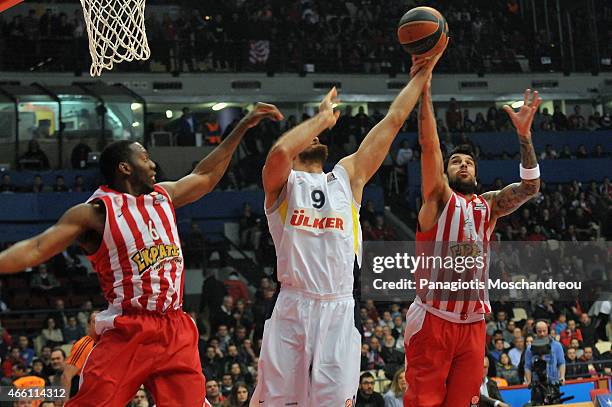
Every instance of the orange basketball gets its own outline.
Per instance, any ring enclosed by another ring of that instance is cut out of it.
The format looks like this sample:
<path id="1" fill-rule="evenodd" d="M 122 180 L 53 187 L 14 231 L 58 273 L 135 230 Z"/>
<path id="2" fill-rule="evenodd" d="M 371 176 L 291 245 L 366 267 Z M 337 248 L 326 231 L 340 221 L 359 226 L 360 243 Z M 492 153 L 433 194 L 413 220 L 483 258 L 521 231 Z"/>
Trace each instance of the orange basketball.
<path id="1" fill-rule="evenodd" d="M 397 32 L 398 38 L 400 43 L 407 52 L 413 55 L 429 57 L 442 51 L 447 40 L 448 30 L 448 25 L 444 17 L 436 9 L 429 7 L 416 7 L 404 14 L 399 23 Z"/>

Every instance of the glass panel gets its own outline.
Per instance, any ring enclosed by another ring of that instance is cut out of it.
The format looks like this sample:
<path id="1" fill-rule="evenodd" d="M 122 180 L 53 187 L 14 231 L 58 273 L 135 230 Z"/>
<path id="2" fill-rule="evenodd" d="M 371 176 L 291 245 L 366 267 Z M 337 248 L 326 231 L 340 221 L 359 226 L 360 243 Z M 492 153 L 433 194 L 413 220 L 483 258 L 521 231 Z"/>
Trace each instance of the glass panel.
<path id="1" fill-rule="evenodd" d="M 8 164 L 13 168 L 15 164 L 15 146 L 16 148 L 15 139 L 15 129 L 16 117 L 13 103 L 9 101 L 5 101 L 4 99 L 0 99 L 0 171 L 2 171 L 2 167 L 6 166 L 3 164 Z"/>

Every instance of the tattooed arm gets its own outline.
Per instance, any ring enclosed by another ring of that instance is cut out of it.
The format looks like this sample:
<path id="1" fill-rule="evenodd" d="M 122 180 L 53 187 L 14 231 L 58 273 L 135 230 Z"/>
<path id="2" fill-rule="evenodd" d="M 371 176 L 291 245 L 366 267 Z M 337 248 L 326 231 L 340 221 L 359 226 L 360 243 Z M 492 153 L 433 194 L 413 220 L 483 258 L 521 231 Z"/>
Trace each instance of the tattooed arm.
<path id="1" fill-rule="evenodd" d="M 508 215 L 516 210 L 523 204 L 536 195 L 540 187 L 540 180 L 538 179 L 527 180 L 523 179 L 518 183 L 513 183 L 498 191 L 493 191 L 483 194 L 484 198 L 488 201 L 491 207 L 491 223 L 495 222 L 497 218 Z M 510 117 L 512 122 L 516 128 L 520 143 L 521 163 L 524 169 L 533 169 L 538 165 L 536 156 L 531 137 L 531 127 L 535 113 L 541 101 L 537 91 L 534 92 L 532 101 L 529 102 L 531 91 L 527 89 L 524 95 L 524 104 L 516 114 L 508 105 L 503 107 Z"/>

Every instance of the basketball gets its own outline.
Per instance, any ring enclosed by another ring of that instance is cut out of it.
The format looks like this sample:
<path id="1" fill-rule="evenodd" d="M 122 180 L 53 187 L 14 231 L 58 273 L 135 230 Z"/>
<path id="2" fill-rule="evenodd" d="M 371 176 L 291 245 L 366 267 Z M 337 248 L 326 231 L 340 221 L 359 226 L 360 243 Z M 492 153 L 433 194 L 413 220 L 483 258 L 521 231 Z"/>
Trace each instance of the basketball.
<path id="1" fill-rule="evenodd" d="M 430 7 L 417 7 L 406 12 L 400 20 L 397 32 L 398 38 L 400 43 L 407 52 L 413 55 L 428 57 L 436 54 L 442 51 L 447 40 L 448 30 L 448 25 L 442 14 L 435 9 Z"/>

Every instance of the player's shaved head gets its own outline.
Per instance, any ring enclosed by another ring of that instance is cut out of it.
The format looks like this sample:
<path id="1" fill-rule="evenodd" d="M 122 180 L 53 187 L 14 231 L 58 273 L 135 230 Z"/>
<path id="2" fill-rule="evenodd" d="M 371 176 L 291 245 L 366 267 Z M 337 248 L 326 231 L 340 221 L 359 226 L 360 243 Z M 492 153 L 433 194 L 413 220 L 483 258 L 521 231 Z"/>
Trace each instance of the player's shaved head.
<path id="1" fill-rule="evenodd" d="M 136 142 L 135 141 L 127 140 L 121 140 L 112 143 L 105 147 L 100 158 L 100 169 L 104 177 L 107 184 L 112 185 L 115 179 L 115 175 L 119 165 L 122 162 L 128 162 L 132 151 L 129 147 Z"/>

